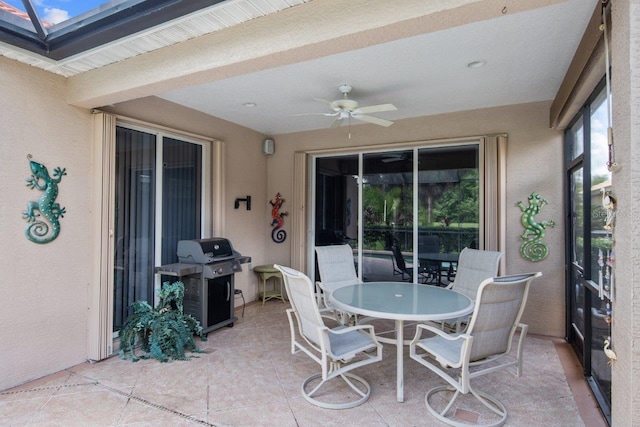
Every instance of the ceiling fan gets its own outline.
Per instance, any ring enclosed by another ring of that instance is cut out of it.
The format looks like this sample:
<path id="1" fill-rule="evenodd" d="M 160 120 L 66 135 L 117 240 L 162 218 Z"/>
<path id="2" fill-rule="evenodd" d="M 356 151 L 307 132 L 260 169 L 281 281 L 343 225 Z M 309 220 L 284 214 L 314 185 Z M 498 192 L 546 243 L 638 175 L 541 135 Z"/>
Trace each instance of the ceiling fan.
<path id="1" fill-rule="evenodd" d="M 321 113 L 314 113 L 317 114 L 335 117 L 330 127 L 335 128 L 339 127 L 346 119 L 350 122 L 351 118 L 362 121 L 386 127 L 390 126 L 394 122 L 367 115 L 371 113 L 398 110 L 393 104 L 382 104 L 365 107 L 360 107 L 357 101 L 347 98 L 352 89 L 352 85 L 344 84 L 338 87 L 339 91 L 343 94 L 343 98 L 334 101 L 330 101 L 316 98 L 313 99 L 330 107 L 333 112 Z"/>

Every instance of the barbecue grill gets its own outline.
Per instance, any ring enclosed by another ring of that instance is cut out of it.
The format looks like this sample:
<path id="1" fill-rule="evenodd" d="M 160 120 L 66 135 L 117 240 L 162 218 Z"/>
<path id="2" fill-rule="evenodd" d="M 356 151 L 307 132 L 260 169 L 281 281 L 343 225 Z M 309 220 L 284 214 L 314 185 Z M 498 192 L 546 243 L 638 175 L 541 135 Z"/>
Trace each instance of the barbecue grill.
<path id="1" fill-rule="evenodd" d="M 251 258 L 242 255 L 234 249 L 230 241 L 224 238 L 215 237 L 206 239 L 182 240 L 178 242 L 177 249 L 178 263 L 164 265 L 155 268 L 156 274 L 177 277 L 185 284 L 184 307 L 185 314 L 190 314 L 200 321 L 205 333 L 226 326 L 232 327 L 237 319 L 234 315 L 234 274 L 242 270 L 241 264 L 252 262 Z"/>

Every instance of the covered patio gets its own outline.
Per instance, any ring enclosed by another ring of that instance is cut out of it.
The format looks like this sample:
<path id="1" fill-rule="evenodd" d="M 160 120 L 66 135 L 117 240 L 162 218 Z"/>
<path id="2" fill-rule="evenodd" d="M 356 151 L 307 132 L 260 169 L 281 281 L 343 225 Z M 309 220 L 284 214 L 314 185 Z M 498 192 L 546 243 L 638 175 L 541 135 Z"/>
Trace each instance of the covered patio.
<path id="1" fill-rule="evenodd" d="M 405 403 L 397 403 L 395 388 L 395 350 L 393 345 L 384 346 L 382 362 L 360 368 L 356 372 L 369 381 L 373 390 L 369 402 L 352 409 L 336 411 L 316 407 L 305 401 L 300 392 L 302 381 L 320 368 L 303 354 L 290 355 L 289 329 L 285 311 L 288 305 L 273 299 L 263 304 L 256 302 L 248 304 L 242 318 L 240 310 L 234 328 L 224 328 L 210 333 L 207 342 L 196 341 L 205 352 L 190 360 L 161 363 L 154 359 L 134 363 L 114 357 L 95 363 L 83 363 L 33 382 L 0 393 L 0 416 L 3 425 L 20 426 L 39 425 L 143 426 L 148 425 L 187 426 L 208 425 L 281 426 L 358 425 L 381 426 L 436 426 L 441 424 L 427 412 L 423 398 L 427 389 L 444 382 L 405 355 Z M 500 398 L 509 411 L 507 425 L 584 426 L 602 426 L 606 425 L 579 371 L 577 360 L 564 340 L 532 335 L 525 342 L 525 362 L 523 374 L 519 379 L 505 371 L 477 378 L 476 387 Z M 471 407 L 467 416 L 474 416 Z"/>
<path id="2" fill-rule="evenodd" d="M 210 333 L 203 354 L 187 363 L 127 362 L 114 357 L 124 307 L 135 300 L 153 302 L 161 285 L 153 268 L 176 261 L 172 240 L 223 237 L 256 266 L 276 264 L 295 268 L 314 278 L 315 232 L 328 228 L 357 239 L 359 262 L 365 281 L 404 280 L 395 273 L 389 246 L 365 246 L 367 231 L 353 232 L 357 224 L 395 233 L 408 263 L 418 266 L 421 233 L 452 229 L 449 216 L 424 215 L 434 196 L 421 183 L 421 176 L 436 171 L 451 184 L 439 159 L 433 168 L 426 157 L 441 149 L 476 147 L 472 177 L 478 182 L 478 219 L 454 221 L 465 245 L 442 252 L 456 252 L 471 244 L 466 232 L 478 233 L 477 248 L 505 252 L 501 274 L 542 271 L 543 277 L 533 288 L 522 321 L 529 325 L 524 377 L 484 376 L 478 383 L 500 397 L 511 412 L 507 425 L 632 425 L 640 418 L 639 348 L 640 10 L 631 0 L 546 0 L 541 2 L 501 2 L 496 0 L 407 0 L 390 7 L 384 0 L 105 0 L 104 6 L 48 28 L 33 10 L 36 0 L 0 0 L 0 114 L 4 141 L 0 144 L 0 250 L 3 300 L 0 331 L 0 425 L 436 425 L 424 406 L 424 393 L 439 380 L 406 356 L 406 402 L 397 404 L 394 391 L 394 348 L 385 345 L 383 361 L 359 372 L 373 384 L 370 402 L 351 410 L 329 412 L 305 404 L 298 387 L 317 368 L 304 355 L 291 355 L 284 303 L 269 300 L 264 306 L 254 300 L 259 293 L 256 273 L 248 266 L 235 274 L 234 289 L 242 291 L 248 301 L 244 318 L 237 300 L 235 326 Z M 370 179 L 379 160 L 392 173 L 415 177 L 401 188 L 409 209 L 387 224 L 365 224 L 364 176 Z M 538 220 L 556 223 L 544 237 L 550 256 L 534 262 L 520 255 L 524 213 L 517 204 L 536 192 L 549 201 Z M 40 199 L 51 203 L 41 208 L 60 219 L 47 239 L 29 239 L 34 207 Z M 53 173 L 48 184 L 60 182 L 55 202 L 45 196 L 32 173 L 34 162 Z M 189 206 L 192 212 L 173 216 L 174 227 L 194 225 L 182 236 L 163 226 L 169 207 Z M 325 194 L 329 211 L 319 215 L 318 177 L 333 185 Z M 375 115 L 362 121 L 362 109 L 335 111 L 338 105 L 358 105 Z M 134 194 L 144 194 L 139 211 L 129 210 Z M 288 234 L 281 242 L 273 238 L 274 223 Z M 608 124 L 596 119 L 606 98 Z M 615 226 L 606 242 L 598 227 Z M 179 171 L 193 171 L 189 179 L 172 180 Z M 178 182 L 190 182 L 193 191 L 176 190 Z M 274 216 L 274 199 L 282 198 L 282 210 Z M 335 168 L 317 168 L 323 159 L 335 163 Z M 137 149 L 129 149 L 127 138 L 136 137 Z M 605 212 L 603 188 L 611 188 Z M 120 182 L 135 183 L 117 194 Z M 385 253 L 362 259 L 367 250 Z M 193 156 L 175 155 L 176 146 Z M 607 265 L 599 282 L 598 265 Z"/>

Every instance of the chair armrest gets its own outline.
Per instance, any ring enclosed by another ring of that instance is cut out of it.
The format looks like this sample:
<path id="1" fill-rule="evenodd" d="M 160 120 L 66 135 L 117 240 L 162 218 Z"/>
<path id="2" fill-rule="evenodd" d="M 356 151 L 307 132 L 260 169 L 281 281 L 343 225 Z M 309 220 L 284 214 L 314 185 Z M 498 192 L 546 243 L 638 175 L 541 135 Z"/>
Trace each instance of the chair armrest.
<path id="1" fill-rule="evenodd" d="M 328 330 L 332 333 L 338 334 L 342 334 L 351 332 L 355 330 L 368 330 L 369 333 L 374 334 L 374 326 L 372 325 L 363 325 L 359 324 L 346 327 L 348 326 L 343 327 L 339 327 L 332 329 Z"/>
<path id="2" fill-rule="evenodd" d="M 466 334 L 451 334 L 447 333 L 440 329 L 430 325 L 426 324 L 416 324 L 416 333 L 413 339 L 410 344 L 415 345 L 421 338 L 422 334 L 422 330 L 426 330 L 431 332 L 445 339 L 452 341 L 465 338 L 469 338 L 470 336 Z"/>
<path id="3" fill-rule="evenodd" d="M 473 338 L 471 335 L 464 333 L 448 334 L 441 330 L 430 325 L 418 324 L 415 337 L 410 344 L 410 357 L 423 365 L 435 368 L 435 366 L 423 360 L 426 354 L 430 354 L 443 368 L 453 368 L 468 367 L 471 345 Z M 435 334 L 438 337 L 428 338 L 427 341 L 436 338 L 440 338 L 449 341 L 462 341 L 458 349 L 460 354 L 457 358 L 453 359 L 437 351 L 424 344 L 420 343 L 421 339 L 422 330 L 427 330 Z M 416 352 L 417 346 L 428 353 L 420 355 Z M 448 381 L 447 376 L 440 375 L 443 371 L 437 368 L 433 370 Z"/>
<path id="4" fill-rule="evenodd" d="M 357 324 L 351 326 L 337 327 L 333 329 L 327 328 L 328 332 L 336 334 L 342 334 L 349 333 L 355 331 L 361 331 L 369 335 L 373 342 L 377 345 L 379 345 L 379 342 L 375 333 L 374 325 L 370 325 L 364 324 L 365 325 Z"/>

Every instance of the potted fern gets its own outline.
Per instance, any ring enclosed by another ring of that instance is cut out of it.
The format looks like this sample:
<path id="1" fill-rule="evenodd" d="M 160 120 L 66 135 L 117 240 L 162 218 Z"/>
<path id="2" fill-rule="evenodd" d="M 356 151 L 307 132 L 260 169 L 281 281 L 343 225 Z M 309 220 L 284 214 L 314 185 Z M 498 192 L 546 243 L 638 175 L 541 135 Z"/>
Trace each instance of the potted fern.
<path id="1" fill-rule="evenodd" d="M 188 360 L 184 349 L 197 353 L 203 352 L 195 345 L 194 335 L 198 335 L 202 341 L 206 341 L 206 336 L 199 321 L 192 316 L 183 314 L 184 285 L 181 281 L 171 283 L 164 282 L 158 294 L 160 303 L 154 308 L 145 301 L 137 301 L 132 304 L 132 314 L 128 317 L 119 334 L 120 340 L 119 358 L 136 361 L 152 357 L 164 362 L 168 362 L 172 360 Z M 139 357 L 135 353 L 135 347 L 140 343 L 145 354 Z"/>

